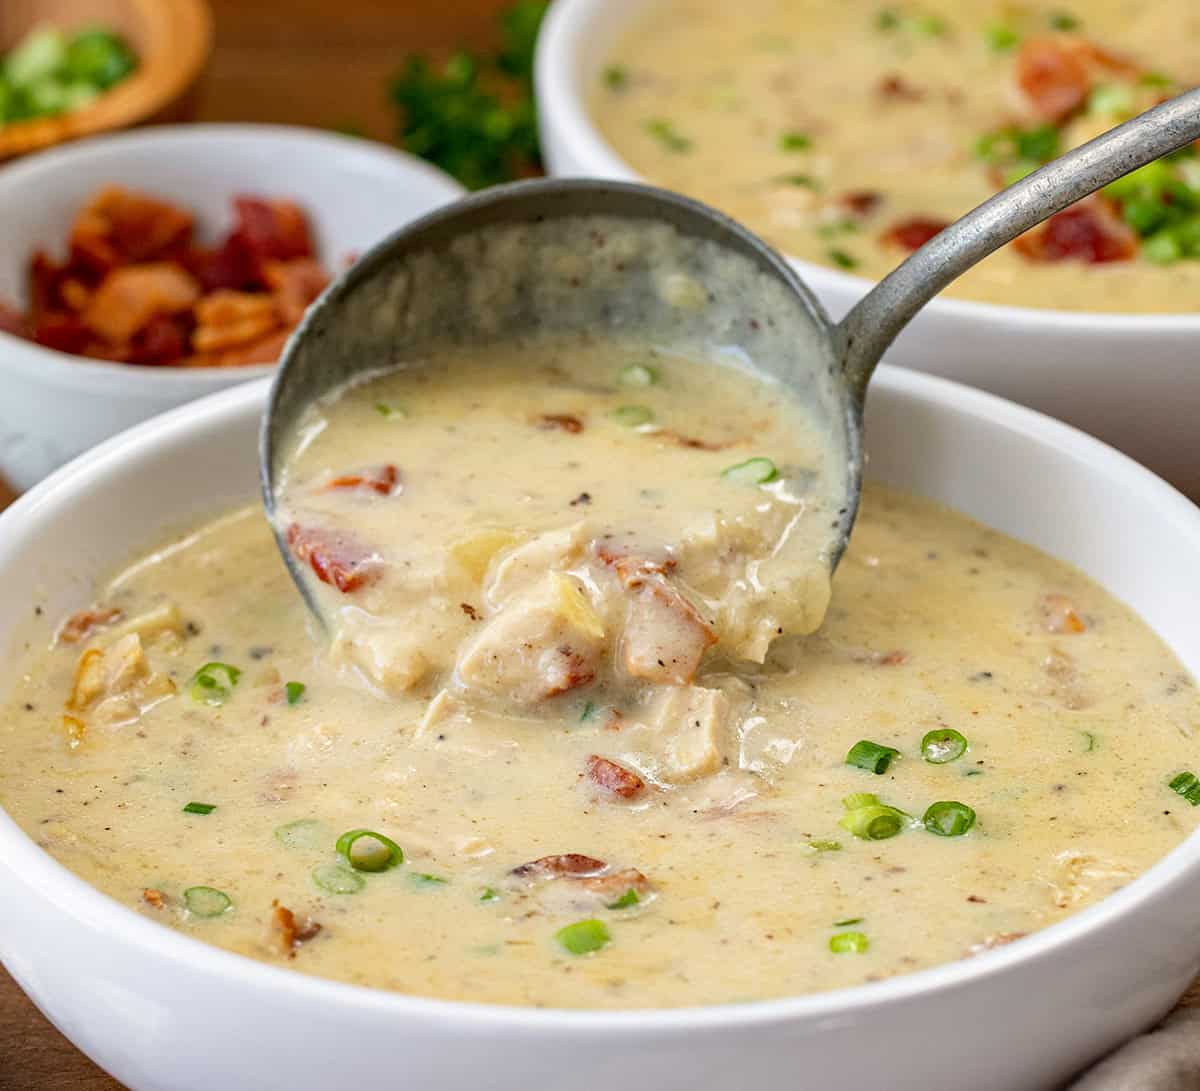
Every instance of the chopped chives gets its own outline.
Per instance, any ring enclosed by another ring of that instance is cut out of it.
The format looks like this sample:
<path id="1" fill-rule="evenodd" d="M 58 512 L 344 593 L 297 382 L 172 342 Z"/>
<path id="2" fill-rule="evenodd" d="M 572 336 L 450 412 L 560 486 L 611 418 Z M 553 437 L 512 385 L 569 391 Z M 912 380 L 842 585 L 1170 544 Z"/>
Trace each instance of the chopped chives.
<path id="1" fill-rule="evenodd" d="M 761 485 L 776 480 L 779 476 L 778 469 L 772 461 L 764 457 L 756 457 L 726 468 L 721 473 L 721 477 L 737 484 L 748 485 Z"/>
<path id="2" fill-rule="evenodd" d="M 1012 50 L 1020 42 L 1020 34 L 1013 28 L 1003 24 L 995 24 L 987 28 L 985 35 L 987 43 L 994 52 L 1006 52 Z"/>
<path id="3" fill-rule="evenodd" d="M 808 843 L 809 847 L 815 851 L 820 853 L 834 851 L 840 851 L 842 847 L 840 842 L 833 840 L 813 840 Z"/>
<path id="4" fill-rule="evenodd" d="M 1170 789 L 1179 795 L 1189 803 L 1194 806 L 1200 805 L 1200 778 L 1190 771 L 1184 771 L 1173 778 L 1169 783 Z"/>
<path id="5" fill-rule="evenodd" d="M 615 901 L 605 907 L 611 910 L 617 910 L 629 908 L 636 906 L 640 904 L 640 898 L 636 890 L 631 887 L 620 897 Z"/>
<path id="6" fill-rule="evenodd" d="M 855 836 L 865 840 L 883 840 L 898 835 L 903 828 L 905 816 L 895 808 L 880 803 L 877 796 L 867 793 L 858 793 L 848 797 L 843 801 L 847 812 L 839 821 L 840 825 Z"/>
<path id="7" fill-rule="evenodd" d="M 640 405 L 626 405 L 614 409 L 611 414 L 612 418 L 624 427 L 636 428 L 654 421 L 655 413 L 648 407 Z"/>
<path id="8" fill-rule="evenodd" d="M 1086 742 L 1085 752 L 1089 753 L 1095 751 L 1098 746 L 1098 738 L 1095 733 L 1088 731 L 1081 732 Z"/>
<path id="9" fill-rule="evenodd" d="M 399 419 L 406 418 L 408 414 L 407 410 L 402 407 L 383 402 L 377 402 L 374 407 L 378 413 L 387 419 Z"/>
<path id="10" fill-rule="evenodd" d="M 812 140 L 806 133 L 799 131 L 789 131 L 781 135 L 779 142 L 780 150 L 787 152 L 795 152 L 809 149 L 812 145 Z"/>
<path id="11" fill-rule="evenodd" d="M 215 706 L 222 704 L 228 699 L 241 676 L 241 670 L 228 664 L 214 661 L 206 664 L 197 670 L 188 683 L 191 696 L 196 701 Z"/>
<path id="12" fill-rule="evenodd" d="M 486 887 L 481 893 L 478 900 L 481 902 L 486 903 L 499 900 L 501 896 L 494 888 Z"/>
<path id="13" fill-rule="evenodd" d="M 877 29 L 888 31 L 898 28 L 900 24 L 900 18 L 897 12 L 892 9 L 882 9 L 877 13 L 875 23 Z"/>
<path id="14" fill-rule="evenodd" d="M 932 730 L 923 736 L 920 747 L 924 760 L 932 764 L 944 764 L 957 760 L 965 754 L 968 748 L 968 742 L 965 736 L 954 729 L 947 728 Z"/>
<path id="15" fill-rule="evenodd" d="M 380 872 L 404 863 L 404 854 L 399 845 L 389 838 L 377 832 L 364 829 L 347 831 L 338 838 L 335 847 L 337 853 L 356 871 Z"/>
<path id="16" fill-rule="evenodd" d="M 1049 14 L 1048 20 L 1050 27 L 1055 30 L 1066 31 L 1077 29 L 1080 24 L 1079 18 L 1068 12 L 1062 11 Z"/>
<path id="17" fill-rule="evenodd" d="M 190 802 L 182 808 L 183 813 L 202 815 L 207 815 L 211 813 L 215 810 L 217 805 L 200 802 Z"/>
<path id="18" fill-rule="evenodd" d="M 972 828 L 976 820 L 976 813 L 972 808 L 958 801 L 941 801 L 930 805 L 923 817 L 922 822 L 928 831 L 937 835 L 947 837 L 955 837 L 964 835 Z"/>
<path id="19" fill-rule="evenodd" d="M 299 703 L 303 696 L 306 690 L 306 686 L 303 682 L 287 682 L 285 686 L 286 700 L 288 705 L 293 706 Z"/>
<path id="20" fill-rule="evenodd" d="M 829 950 L 834 954 L 850 953 L 861 954 L 866 952 L 869 947 L 869 940 L 862 932 L 851 931 L 836 934 L 829 939 Z"/>
<path id="21" fill-rule="evenodd" d="M 1121 115 L 1131 112 L 1134 108 L 1134 94 L 1130 87 L 1120 84 L 1102 84 L 1093 88 L 1088 97 L 1087 112 L 1094 115 Z"/>
<path id="22" fill-rule="evenodd" d="M 655 139 L 668 151 L 678 154 L 688 153 L 692 146 L 691 139 L 680 134 L 669 120 L 659 118 L 646 121 L 643 126 L 648 135 Z"/>
<path id="23" fill-rule="evenodd" d="M 619 384 L 629 387 L 646 387 L 657 385 L 660 380 L 660 376 L 658 370 L 648 365 L 639 363 L 634 363 L 624 366 L 617 374 L 617 380 Z"/>
<path id="24" fill-rule="evenodd" d="M 603 73 L 603 80 L 606 86 L 611 90 L 619 90 L 625 87 L 628 83 L 628 70 L 623 66 L 613 64 L 606 67 Z"/>
<path id="25" fill-rule="evenodd" d="M 354 871 L 340 864 L 325 864 L 313 870 L 312 875 L 313 882 L 323 890 L 336 895 L 351 895 L 359 892 L 365 887 L 365 879 Z"/>
<path id="26" fill-rule="evenodd" d="M 778 183 L 818 191 L 822 188 L 820 182 L 811 175 L 806 173 L 791 173 L 778 176 L 773 180 Z"/>
<path id="27" fill-rule="evenodd" d="M 414 873 L 409 877 L 415 886 L 422 887 L 426 887 L 447 885 L 449 881 L 445 878 L 429 873 Z"/>
<path id="28" fill-rule="evenodd" d="M 590 919 L 576 922 L 563 927 L 555 933 L 555 939 L 570 954 L 578 956 L 590 954 L 600 950 L 611 942 L 611 935 L 607 925 L 602 920 Z"/>
<path id="29" fill-rule="evenodd" d="M 827 251 L 828 258 L 835 264 L 843 269 L 850 270 L 856 268 L 859 263 L 857 259 L 845 251 L 837 248 L 833 248 Z"/>
<path id="30" fill-rule="evenodd" d="M 866 806 L 874 805 L 879 803 L 879 797 L 872 793 L 854 793 L 844 798 L 843 804 L 847 809 L 851 810 Z"/>
<path id="31" fill-rule="evenodd" d="M 1175 81 L 1168 76 L 1159 72 L 1146 72 L 1139 76 L 1137 81 L 1139 85 L 1147 87 L 1158 88 L 1170 87 Z"/>
<path id="32" fill-rule="evenodd" d="M 214 888 L 206 886 L 197 886 L 186 889 L 182 894 L 188 911 L 195 916 L 203 918 L 213 918 L 223 914 L 232 908 L 232 900 L 227 894 Z"/>
<path id="33" fill-rule="evenodd" d="M 860 740 L 847 753 L 844 763 L 875 774 L 880 775 L 886 772 L 892 759 L 900 754 L 897 749 L 875 743 L 869 740 Z"/>
<path id="34" fill-rule="evenodd" d="M 274 830 L 274 837 L 282 844 L 291 849 L 315 849 L 325 844 L 325 833 L 321 823 L 315 819 L 307 818 L 297 820 L 280 826 Z"/>
<path id="35" fill-rule="evenodd" d="M 938 16 L 926 14 L 911 18 L 908 22 L 912 29 L 919 34 L 934 37 L 939 37 L 944 35 L 948 29 L 948 25 L 945 20 Z"/>
<path id="36" fill-rule="evenodd" d="M 595 703 L 589 700 L 584 705 L 579 717 L 579 722 L 586 722 L 594 718 L 597 710 Z"/>
<path id="37" fill-rule="evenodd" d="M 862 923 L 865 918 L 861 917 L 857 917 L 840 920 L 833 923 L 833 927 L 847 927 Z"/>

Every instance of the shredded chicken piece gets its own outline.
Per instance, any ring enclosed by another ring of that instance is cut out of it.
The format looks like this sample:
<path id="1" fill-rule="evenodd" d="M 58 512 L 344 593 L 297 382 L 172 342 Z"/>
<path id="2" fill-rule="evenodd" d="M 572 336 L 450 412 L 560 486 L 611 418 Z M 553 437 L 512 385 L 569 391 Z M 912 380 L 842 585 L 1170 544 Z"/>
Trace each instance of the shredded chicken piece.
<path id="1" fill-rule="evenodd" d="M 651 707 L 650 723 L 665 738 L 663 764 L 658 776 L 669 783 L 685 783 L 716 772 L 724 763 L 725 736 L 731 712 L 730 700 L 719 690 L 690 686 L 669 687 L 657 696 Z"/>
<path id="2" fill-rule="evenodd" d="M 691 603 L 666 578 L 645 579 L 632 597 L 621 644 L 624 667 L 629 676 L 661 684 L 684 685 L 694 678 L 705 651 L 717 641 L 716 634 Z"/>
<path id="3" fill-rule="evenodd" d="M 138 633 L 128 633 L 104 649 L 90 648 L 81 655 L 76 667 L 72 691 L 67 703 L 68 713 L 81 722 L 89 721 L 113 726 L 137 721 L 146 710 L 176 692 L 175 684 L 167 675 L 152 671 Z"/>

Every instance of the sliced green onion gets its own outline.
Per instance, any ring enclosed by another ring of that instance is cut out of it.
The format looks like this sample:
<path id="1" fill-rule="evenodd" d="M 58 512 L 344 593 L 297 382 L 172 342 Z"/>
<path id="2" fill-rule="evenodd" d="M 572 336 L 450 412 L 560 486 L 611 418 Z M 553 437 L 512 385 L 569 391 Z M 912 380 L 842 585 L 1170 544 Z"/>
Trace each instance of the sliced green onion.
<path id="1" fill-rule="evenodd" d="M 833 927 L 849 927 L 861 923 L 866 918 L 860 917 L 859 917 L 840 920 L 833 923 Z"/>
<path id="2" fill-rule="evenodd" d="M 579 722 L 586 722 L 594 718 L 597 710 L 595 703 L 589 700 L 584 705 L 579 717 Z"/>
<path id="3" fill-rule="evenodd" d="M 1085 752 L 1090 753 L 1095 751 L 1098 747 L 1098 738 L 1095 733 L 1088 731 L 1081 732 L 1086 742 Z"/>
<path id="4" fill-rule="evenodd" d="M 881 9 L 877 14 L 875 21 L 876 28 L 880 30 L 889 31 L 897 29 L 901 22 L 899 14 L 894 9 Z"/>
<path id="5" fill-rule="evenodd" d="M 1020 159 L 1032 160 L 1040 163 L 1049 161 L 1058 155 L 1061 141 L 1060 133 L 1053 125 L 1048 124 L 1024 130 L 1017 130 L 1014 134 L 1015 148 Z"/>
<path id="6" fill-rule="evenodd" d="M 646 121 L 643 126 L 648 135 L 657 140 L 665 150 L 678 154 L 682 154 L 691 150 L 693 140 L 680 134 L 669 120 L 659 118 Z"/>
<path id="7" fill-rule="evenodd" d="M 1051 13 L 1048 18 L 1049 25 L 1052 29 L 1060 31 L 1070 31 L 1078 28 L 1080 24 L 1080 20 L 1074 15 L 1065 11 Z"/>
<path id="8" fill-rule="evenodd" d="M 611 90 L 620 90 L 626 86 L 629 78 L 627 69 L 619 65 L 609 65 L 604 69 L 603 76 L 603 80 L 606 86 Z"/>
<path id="9" fill-rule="evenodd" d="M 1022 180 L 1039 168 L 1041 164 L 1028 160 L 1020 160 L 1004 172 L 1002 181 L 1005 186 L 1011 186 Z"/>
<path id="10" fill-rule="evenodd" d="M 936 37 L 943 36 L 948 29 L 948 24 L 943 18 L 934 15 L 924 14 L 908 20 L 908 24 L 916 33 L 927 36 Z"/>
<path id="11" fill-rule="evenodd" d="M 863 933 L 853 931 L 836 934 L 829 939 L 829 950 L 834 954 L 850 953 L 861 954 L 866 952 L 869 947 L 869 940 Z"/>
<path id="12" fill-rule="evenodd" d="M 612 418 L 624 427 L 635 428 L 646 424 L 654 420 L 655 414 L 649 407 L 638 405 L 627 405 L 616 408 L 611 414 Z"/>
<path id="13" fill-rule="evenodd" d="M 726 468 L 721 473 L 722 478 L 741 485 L 759 485 L 768 483 L 777 479 L 779 475 L 777 468 L 770 459 L 763 457 L 756 457 Z"/>
<path id="14" fill-rule="evenodd" d="M 210 662 L 199 668 L 189 681 L 190 694 L 194 700 L 214 706 L 222 704 L 228 699 L 241 676 L 241 670 L 228 664 L 220 662 Z"/>
<path id="15" fill-rule="evenodd" d="M 184 901 L 189 912 L 198 917 L 207 918 L 218 917 L 231 909 L 233 904 L 231 898 L 223 892 L 214 888 L 206 886 L 197 886 L 186 889 L 183 893 Z"/>
<path id="16" fill-rule="evenodd" d="M 1088 113 L 1095 115 L 1121 115 L 1131 112 L 1135 107 L 1133 89 L 1121 84 L 1102 84 L 1093 88 L 1089 95 L 1087 106 Z"/>
<path id="17" fill-rule="evenodd" d="M 1169 783 L 1170 789 L 1179 795 L 1189 803 L 1194 806 L 1200 805 L 1200 779 L 1190 771 L 1184 771 L 1173 778 Z"/>
<path id="18" fill-rule="evenodd" d="M 852 810 L 867 806 L 877 805 L 880 801 L 878 795 L 871 793 L 853 793 L 843 799 L 843 805 L 848 810 Z"/>
<path id="19" fill-rule="evenodd" d="M 285 684 L 286 701 L 289 706 L 293 706 L 299 703 L 307 689 L 304 683 L 292 681 Z"/>
<path id="20" fill-rule="evenodd" d="M 1117 179 L 1104 188 L 1105 195 L 1124 203 L 1138 196 L 1158 200 L 1175 177 L 1175 173 L 1169 164 L 1160 159 L 1147 164 Z"/>
<path id="21" fill-rule="evenodd" d="M 848 752 L 845 759 L 846 764 L 880 775 L 886 772 L 892 759 L 901 753 L 897 749 L 875 743 L 869 740 L 859 740 Z"/>
<path id="22" fill-rule="evenodd" d="M 1161 72 L 1147 72 L 1140 75 L 1137 80 L 1138 84 L 1145 87 L 1158 88 L 1162 88 L 1172 86 L 1175 82 L 1172 78 Z"/>
<path id="23" fill-rule="evenodd" d="M 1168 206 L 1162 201 L 1156 198 L 1136 196 L 1126 201 L 1121 208 L 1122 216 L 1126 223 L 1142 236 L 1151 235 L 1168 217 Z"/>
<path id="24" fill-rule="evenodd" d="M 806 133 L 799 131 L 789 131 L 781 135 L 779 142 L 780 149 L 785 152 L 794 152 L 808 150 L 812 145 L 812 140 Z"/>
<path id="25" fill-rule="evenodd" d="M 217 805 L 200 802 L 190 802 L 182 808 L 183 813 L 202 815 L 207 815 L 211 813 L 215 810 Z"/>
<path id="26" fill-rule="evenodd" d="M 478 900 L 481 902 L 486 903 L 499 900 L 501 896 L 494 888 L 486 887 L 481 893 Z"/>
<path id="27" fill-rule="evenodd" d="M 392 405 L 384 402 L 376 402 L 375 407 L 376 411 L 386 419 L 398 419 L 407 418 L 409 414 L 404 407 Z"/>
<path id="28" fill-rule="evenodd" d="M 312 849 L 320 847 L 326 843 L 324 828 L 318 820 L 308 818 L 294 821 L 280 826 L 274 832 L 275 838 L 282 844 L 291 849 Z"/>
<path id="29" fill-rule="evenodd" d="M 955 837 L 965 835 L 976 822 L 976 813 L 972 808 L 958 801 L 941 801 L 933 804 L 926 810 L 922 820 L 925 827 L 929 832 L 946 837 Z"/>
<path id="30" fill-rule="evenodd" d="M 808 843 L 810 848 L 817 852 L 821 852 L 840 851 L 842 847 L 841 842 L 834 840 L 813 840 Z"/>
<path id="31" fill-rule="evenodd" d="M 843 269 L 850 270 L 856 268 L 859 263 L 857 259 L 843 250 L 837 248 L 833 248 L 827 251 L 827 257 L 835 264 Z"/>
<path id="32" fill-rule="evenodd" d="M 555 933 L 555 939 L 570 954 L 578 956 L 594 953 L 611 943 L 611 935 L 607 925 L 602 920 L 590 919 L 576 922 L 562 928 Z"/>
<path id="33" fill-rule="evenodd" d="M 1163 229 L 1146 238 L 1142 247 L 1142 254 L 1145 259 L 1157 264 L 1168 264 L 1179 260 L 1183 255 L 1183 249 L 1177 236 L 1169 229 Z"/>
<path id="34" fill-rule="evenodd" d="M 378 832 L 364 829 L 357 829 L 345 833 L 338 838 L 335 847 L 337 853 L 356 871 L 380 872 L 402 864 L 404 860 L 403 851 L 397 843 Z"/>
<path id="35" fill-rule="evenodd" d="M 411 873 L 410 878 L 414 885 L 421 887 L 442 886 L 448 884 L 449 880 L 445 878 L 429 873 Z"/>
<path id="36" fill-rule="evenodd" d="M 901 832 L 904 822 L 903 817 L 896 809 L 880 804 L 860 807 L 850 810 L 840 819 L 839 824 L 855 836 L 865 840 L 884 840 L 895 836 Z"/>
<path id="37" fill-rule="evenodd" d="M 1010 51 L 1020 42 L 1020 35 L 1013 27 L 1002 24 L 994 24 L 986 29 L 985 38 L 990 48 L 996 52 L 1005 52 Z"/>
<path id="38" fill-rule="evenodd" d="M 924 760 L 932 764 L 944 764 L 957 760 L 965 754 L 968 748 L 968 742 L 965 736 L 953 728 L 934 729 L 923 736 L 920 746 Z"/>
<path id="39" fill-rule="evenodd" d="M 616 376 L 619 384 L 629 387 L 646 387 L 657 385 L 660 380 L 660 375 L 657 369 L 648 365 L 639 363 L 632 363 L 620 369 Z"/>
<path id="40" fill-rule="evenodd" d="M 633 907 L 640 904 L 640 898 L 637 892 L 634 888 L 630 888 L 619 898 L 605 907 L 611 910 L 619 910 Z"/>
<path id="41" fill-rule="evenodd" d="M 354 871 L 340 864 L 325 864 L 315 869 L 312 873 L 313 882 L 323 890 L 336 895 L 351 895 L 360 892 L 364 887 L 366 882 L 364 878 Z"/>

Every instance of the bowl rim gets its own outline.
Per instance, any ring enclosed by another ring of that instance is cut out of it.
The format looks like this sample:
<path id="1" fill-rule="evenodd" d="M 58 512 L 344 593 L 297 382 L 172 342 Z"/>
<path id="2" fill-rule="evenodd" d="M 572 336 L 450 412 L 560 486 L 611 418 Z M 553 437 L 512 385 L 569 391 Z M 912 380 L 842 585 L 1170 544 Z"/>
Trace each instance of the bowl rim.
<path id="1" fill-rule="evenodd" d="M 570 147 L 574 159 L 584 165 L 581 174 L 657 184 L 637 173 L 600 134 L 586 105 L 586 90 L 576 59 L 580 45 L 589 37 L 590 29 L 611 11 L 607 0 L 556 0 L 548 12 L 538 38 L 535 59 L 535 85 L 543 139 L 548 144 L 557 140 Z M 936 296 L 921 311 L 975 324 L 1019 324 L 1038 334 L 1070 336 L 1149 336 L 1155 334 L 1200 334 L 1200 314 L 1099 312 L 1050 309 Z M 825 288 L 845 293 L 856 302 L 879 282 L 784 253 L 785 257 L 819 296 Z M 627 5 L 628 11 L 617 19 L 632 21 L 645 6 L 663 0 L 645 0 Z"/>
<path id="2" fill-rule="evenodd" d="M 34 192 L 42 179 L 70 170 L 75 163 L 89 160 L 97 153 L 138 152 L 151 146 L 168 152 L 173 147 L 219 141 L 251 144 L 261 147 L 264 142 L 324 146 L 339 170 L 350 159 L 375 165 L 379 170 L 394 169 L 398 178 L 413 177 L 432 190 L 442 189 L 447 200 L 454 200 L 467 192 L 454 178 L 424 159 L 381 142 L 305 126 L 265 123 L 217 122 L 155 125 L 92 136 L 33 153 L 0 168 L 0 205 L 10 190 Z M 109 386 L 117 377 L 144 381 L 147 387 L 208 387 L 260 377 L 273 371 L 277 364 L 188 367 L 176 365 L 155 366 L 100 360 L 58 351 L 0 330 L 0 378 L 8 367 L 23 370 L 28 376 L 57 385 Z"/>
<path id="3" fill-rule="evenodd" d="M 79 878 L 42 849 L 0 807 L 0 861 L 43 900 L 128 945 L 251 990 L 283 989 L 299 1001 L 343 1006 L 365 1013 L 463 1023 L 476 1029 L 522 1031 L 554 1029 L 596 1035 L 645 1036 L 716 1029 L 744 1029 L 786 1022 L 852 1016 L 995 978 L 1046 958 L 1065 957 L 1068 948 L 1168 895 L 1200 868 L 1200 829 L 1190 835 L 1124 887 L 1096 903 L 1011 945 L 878 982 L 829 991 L 743 1003 L 679 1008 L 579 1009 L 523 1007 L 424 997 L 344 983 L 274 966 L 206 943 L 148 919 Z M 210 395 L 136 425 L 54 472 L 0 514 L 0 569 L 11 540 L 38 536 L 40 521 L 54 517 L 75 494 L 112 487 L 108 480 L 187 442 L 213 442 L 213 436 L 249 414 L 260 415 L 269 393 L 269 380 L 261 379 Z M 1117 485 L 1141 492 L 1179 536 L 1191 540 L 1200 553 L 1200 509 L 1148 470 L 1102 442 L 1046 415 L 956 382 L 884 364 L 878 371 L 872 388 L 946 412 L 968 414 L 986 425 L 1054 450 L 1064 461 L 1092 466 Z"/>

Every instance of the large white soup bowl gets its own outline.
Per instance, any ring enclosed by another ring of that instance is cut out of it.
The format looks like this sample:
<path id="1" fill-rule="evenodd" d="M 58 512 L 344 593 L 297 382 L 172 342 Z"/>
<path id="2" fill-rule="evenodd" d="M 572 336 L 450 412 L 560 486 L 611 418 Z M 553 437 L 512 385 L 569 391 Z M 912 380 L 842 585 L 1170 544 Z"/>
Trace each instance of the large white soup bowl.
<path id="1" fill-rule="evenodd" d="M 678 1091 L 741 1090 L 1033 1091 L 1050 1088 L 1165 1013 L 1200 970 L 1200 833 L 1109 899 L 1025 940 L 963 961 L 853 989 L 783 1000 L 699 1009 L 614 1013 L 518 1009 L 434 1001 L 332 983 L 235 956 L 170 930 L 103 895 L 66 871 L 0 812 L 0 960 L 57 1026 L 86 1053 L 136 1091 L 317 1091 L 421 1089 L 428 1091 L 613 1091 L 613 1087 Z M 1128 458 L 1052 419 L 947 381 L 884 366 L 875 379 L 868 414 L 869 468 L 876 479 L 930 496 L 1077 565 L 1139 611 L 1194 673 L 1200 666 L 1200 633 L 1193 608 L 1200 599 L 1200 511 Z M 257 495 L 256 438 L 267 386 L 261 382 L 211 396 L 133 429 L 53 475 L 0 516 L 0 648 L 20 638 L 49 639 L 55 618 L 90 601 L 93 583 L 164 532 Z"/>
<path id="2" fill-rule="evenodd" d="M 966 382 L 1061 418 L 1123 449 L 1192 496 L 1200 500 L 1200 440 L 1195 422 L 1200 418 L 1200 298 L 1194 315 L 1136 315 L 1054 311 L 936 297 L 901 335 L 886 355 L 889 362 Z M 547 16 L 538 44 L 536 79 L 542 146 L 551 174 L 644 181 L 605 140 L 591 118 L 588 101 L 616 44 L 645 9 L 663 0 L 556 0 Z M 835 318 L 840 318 L 873 284 L 868 279 L 792 257 L 793 265 Z"/>

